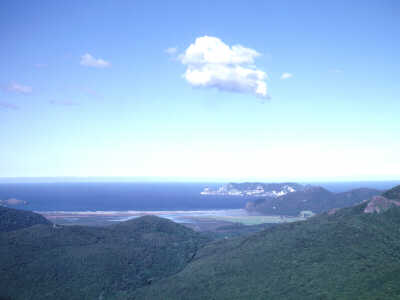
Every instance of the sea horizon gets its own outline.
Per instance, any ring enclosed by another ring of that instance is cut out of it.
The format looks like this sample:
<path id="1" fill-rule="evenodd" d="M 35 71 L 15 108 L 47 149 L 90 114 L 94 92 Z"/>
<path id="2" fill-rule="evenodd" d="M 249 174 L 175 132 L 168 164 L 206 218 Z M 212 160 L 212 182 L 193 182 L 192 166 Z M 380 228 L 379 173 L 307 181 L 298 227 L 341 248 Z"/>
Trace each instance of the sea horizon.
<path id="1" fill-rule="evenodd" d="M 26 204 L 15 205 L 16 208 L 37 211 L 193 211 L 214 210 L 241 209 L 245 207 L 246 203 L 252 197 L 242 197 L 199 194 L 207 187 L 216 188 L 225 184 L 218 182 L 205 182 L 201 183 L 185 182 L 106 182 L 31 182 L 7 183 L 1 182 L 0 187 L 0 200 L 17 199 Z M 317 182 L 301 183 L 321 186 L 332 192 L 337 193 L 359 188 L 371 188 L 384 191 L 400 183 L 400 181 L 356 181 L 354 182 Z"/>

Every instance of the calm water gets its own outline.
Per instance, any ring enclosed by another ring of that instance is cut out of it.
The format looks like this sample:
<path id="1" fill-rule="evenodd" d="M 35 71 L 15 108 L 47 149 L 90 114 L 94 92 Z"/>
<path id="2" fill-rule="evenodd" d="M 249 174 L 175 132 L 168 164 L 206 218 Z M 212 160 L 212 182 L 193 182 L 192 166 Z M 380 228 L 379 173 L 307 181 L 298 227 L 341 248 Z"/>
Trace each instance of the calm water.
<path id="1" fill-rule="evenodd" d="M 27 184 L 20 183 L 16 184 L 0 184 L 0 199 L 15 198 L 28 201 L 28 205 L 18 207 L 31 210 L 45 211 L 58 210 L 74 211 L 97 210 L 181 210 L 242 208 L 245 204 L 246 200 L 242 198 L 217 196 L 211 197 L 200 196 L 200 192 L 207 186 L 214 186 L 213 184 L 187 183 L 33 183 Z"/>
<path id="2" fill-rule="evenodd" d="M 222 185 L 221 183 L 126 183 L 95 183 L 0 183 L 0 199 L 15 198 L 28 201 L 29 205 L 18 206 L 18 208 L 41 211 L 75 211 L 98 210 L 106 211 L 111 210 L 197 210 L 220 209 L 232 209 L 243 208 L 248 199 L 242 197 L 202 196 L 200 194 L 204 187 L 216 187 Z M 339 192 L 361 187 L 366 187 L 382 189 L 388 189 L 400 182 L 357 182 L 347 183 L 317 183 L 334 192 Z"/>

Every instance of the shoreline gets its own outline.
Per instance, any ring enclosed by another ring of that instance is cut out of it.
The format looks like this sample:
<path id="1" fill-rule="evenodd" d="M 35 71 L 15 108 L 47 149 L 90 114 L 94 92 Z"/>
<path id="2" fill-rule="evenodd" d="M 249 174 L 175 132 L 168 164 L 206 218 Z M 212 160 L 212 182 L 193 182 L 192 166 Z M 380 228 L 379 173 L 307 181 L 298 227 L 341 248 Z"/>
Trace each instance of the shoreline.
<path id="1" fill-rule="evenodd" d="M 165 218 L 177 223 L 188 226 L 196 230 L 201 231 L 211 227 L 216 228 L 220 226 L 238 224 L 245 225 L 274 224 L 299 221 L 305 220 L 305 218 L 292 216 L 270 215 L 269 216 L 249 213 L 244 209 L 216 209 L 212 210 L 193 210 L 143 211 L 132 210 L 126 211 L 35 211 L 48 219 L 52 222 L 61 225 L 76 225 L 99 226 L 105 226 L 114 224 L 117 222 L 121 222 L 148 215 L 154 215 Z"/>

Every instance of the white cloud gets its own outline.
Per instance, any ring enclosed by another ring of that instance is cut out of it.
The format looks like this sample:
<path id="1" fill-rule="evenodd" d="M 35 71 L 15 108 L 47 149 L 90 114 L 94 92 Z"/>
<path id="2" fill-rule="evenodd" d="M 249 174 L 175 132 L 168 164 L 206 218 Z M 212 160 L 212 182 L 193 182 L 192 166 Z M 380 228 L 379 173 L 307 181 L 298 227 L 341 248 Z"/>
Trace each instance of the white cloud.
<path id="1" fill-rule="evenodd" d="M 80 64 L 88 67 L 103 68 L 110 67 L 111 65 L 110 63 L 102 59 L 98 58 L 99 59 L 94 58 L 91 54 L 87 53 L 81 56 Z"/>
<path id="2" fill-rule="evenodd" d="M 166 49 L 165 48 L 165 52 L 169 55 L 175 55 L 173 54 L 177 53 L 178 50 L 177 47 L 171 47 Z"/>
<path id="3" fill-rule="evenodd" d="M 183 77 L 193 86 L 198 87 L 203 87 L 216 88 L 220 90 L 225 91 L 244 93 L 249 93 L 264 98 L 268 98 L 266 80 L 268 75 L 254 66 L 254 61 L 260 54 L 255 50 L 238 45 L 229 46 L 216 37 L 203 36 L 196 39 L 194 43 L 189 46 L 184 53 L 179 56 L 180 61 L 188 67 Z"/>
<path id="4" fill-rule="evenodd" d="M 293 74 L 285 72 L 281 75 L 281 79 L 283 80 L 288 79 L 293 77 Z"/>
<path id="5" fill-rule="evenodd" d="M 32 88 L 31 86 L 27 86 L 16 83 L 11 83 L 8 88 L 10 91 L 23 94 L 28 94 L 32 93 Z"/>

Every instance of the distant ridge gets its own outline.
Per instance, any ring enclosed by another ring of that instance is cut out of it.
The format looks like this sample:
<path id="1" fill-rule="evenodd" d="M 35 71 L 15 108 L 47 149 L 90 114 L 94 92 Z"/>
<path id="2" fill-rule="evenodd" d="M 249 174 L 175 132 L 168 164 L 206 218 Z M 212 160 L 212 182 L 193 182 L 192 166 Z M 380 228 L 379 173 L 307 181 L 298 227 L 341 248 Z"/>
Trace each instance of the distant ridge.
<path id="1" fill-rule="evenodd" d="M 320 186 L 310 185 L 303 185 L 291 182 L 275 183 L 247 182 L 242 183 L 229 183 L 214 189 L 206 187 L 200 194 L 204 196 L 221 196 L 244 197 L 249 200 L 246 204 L 246 211 L 270 215 L 289 215 L 296 216 L 304 212 L 308 214 L 319 213 L 335 208 L 347 207 L 371 198 L 371 197 L 382 194 L 380 190 L 368 188 L 359 188 L 344 192 L 334 193 Z"/>
<path id="2" fill-rule="evenodd" d="M 253 201 L 248 201 L 245 208 L 250 212 L 256 212 L 264 214 L 279 215 L 297 215 L 303 211 L 307 211 L 315 213 L 321 213 L 334 208 L 339 208 L 348 207 L 369 199 L 374 196 L 381 194 L 381 191 L 375 189 L 363 188 L 356 189 L 340 193 L 333 193 L 322 187 L 309 185 L 292 192 L 283 194 L 277 197 L 261 197 Z"/>

